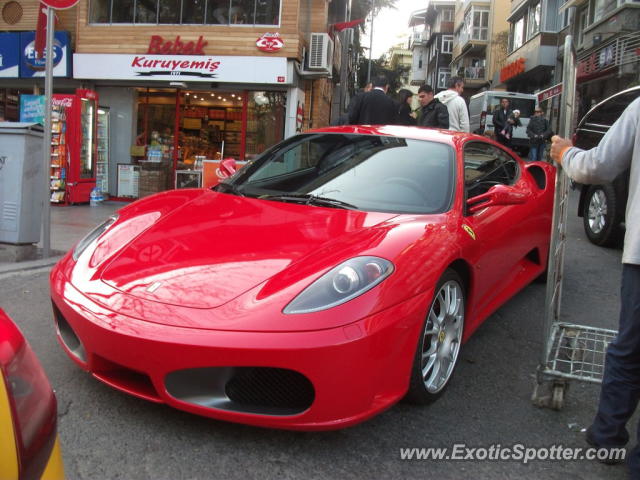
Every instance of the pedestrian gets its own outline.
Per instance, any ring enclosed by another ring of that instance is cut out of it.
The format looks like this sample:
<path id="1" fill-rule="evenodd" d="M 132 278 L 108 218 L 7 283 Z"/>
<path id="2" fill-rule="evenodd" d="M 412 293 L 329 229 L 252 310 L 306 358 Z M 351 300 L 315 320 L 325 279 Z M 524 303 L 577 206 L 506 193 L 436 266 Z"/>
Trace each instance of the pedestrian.
<path id="1" fill-rule="evenodd" d="M 501 133 L 510 143 L 513 137 L 513 132 L 515 128 L 523 126 L 520 120 L 520 111 L 515 108 L 509 116 L 506 123 L 505 127 Z"/>
<path id="2" fill-rule="evenodd" d="M 349 117 L 350 113 L 356 105 L 356 98 L 360 95 L 369 91 L 373 88 L 372 82 L 368 82 L 363 88 L 357 91 L 351 99 L 349 104 L 345 113 L 340 114 L 336 122 L 331 125 L 345 125 L 349 123 Z"/>
<path id="3" fill-rule="evenodd" d="M 394 124 L 396 120 L 396 104 L 392 98 L 387 95 L 389 84 L 386 75 L 378 75 L 372 80 L 373 89 L 355 97 L 353 103 L 353 109 L 350 107 L 348 123 L 354 125 L 383 125 Z"/>
<path id="4" fill-rule="evenodd" d="M 429 84 L 423 84 L 418 91 L 418 97 L 421 107 L 417 123 L 419 126 L 449 129 L 449 112 L 447 107 L 438 99 L 434 97 L 434 90 Z"/>
<path id="5" fill-rule="evenodd" d="M 464 80 L 460 77 L 451 77 L 448 83 L 448 89 L 437 94 L 435 97 L 448 108 L 449 120 L 449 129 L 454 131 L 469 132 L 470 128 L 469 115 L 466 103 L 461 95 L 464 89 Z"/>
<path id="6" fill-rule="evenodd" d="M 500 101 L 500 108 L 494 111 L 493 116 L 493 122 L 496 139 L 499 143 L 509 147 L 511 144 L 511 139 L 505 136 L 505 130 L 509 118 L 513 113 L 510 107 L 510 102 L 508 98 L 502 98 Z"/>
<path id="7" fill-rule="evenodd" d="M 586 440 L 591 446 L 602 448 L 619 448 L 627 443 L 629 436 L 626 425 L 637 407 L 640 397 L 640 214 L 640 126 L 640 97 L 628 105 L 620 117 L 612 126 L 596 147 L 586 151 L 573 147 L 571 141 L 557 136 L 552 137 L 551 158 L 560 164 L 571 179 L 584 184 L 595 184 L 612 181 L 626 169 L 630 169 L 628 197 L 626 211 L 626 230 L 622 259 L 621 304 L 618 333 L 607 349 L 598 410 L 593 422 L 586 432 Z M 628 452 L 627 460 L 633 480 L 640 480 L 640 444 L 636 443 L 635 447 Z M 639 422 L 636 441 L 640 443 L 640 426 Z"/>
<path id="8" fill-rule="evenodd" d="M 529 161 L 539 161 L 543 160 L 547 140 L 551 137 L 552 133 L 548 119 L 544 116 L 544 112 L 541 107 L 537 106 L 534 111 L 534 116 L 529 121 L 526 131 L 529 141 Z"/>
<path id="9" fill-rule="evenodd" d="M 397 106 L 397 118 L 395 123 L 399 125 L 416 125 L 416 120 L 412 113 L 411 103 L 413 99 L 413 92 L 407 89 L 400 89 L 398 93 Z"/>

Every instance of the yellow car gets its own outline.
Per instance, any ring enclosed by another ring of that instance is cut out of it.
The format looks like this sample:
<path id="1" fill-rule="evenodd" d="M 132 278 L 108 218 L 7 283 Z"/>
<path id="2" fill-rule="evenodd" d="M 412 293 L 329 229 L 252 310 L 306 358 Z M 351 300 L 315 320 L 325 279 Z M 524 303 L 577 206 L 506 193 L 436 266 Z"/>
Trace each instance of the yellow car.
<path id="1" fill-rule="evenodd" d="M 0 309 L 0 479 L 32 480 L 39 479 L 64 479 L 64 472 L 57 430 L 57 402 L 47 377 L 34 353 L 20 331 L 2 309 Z"/>

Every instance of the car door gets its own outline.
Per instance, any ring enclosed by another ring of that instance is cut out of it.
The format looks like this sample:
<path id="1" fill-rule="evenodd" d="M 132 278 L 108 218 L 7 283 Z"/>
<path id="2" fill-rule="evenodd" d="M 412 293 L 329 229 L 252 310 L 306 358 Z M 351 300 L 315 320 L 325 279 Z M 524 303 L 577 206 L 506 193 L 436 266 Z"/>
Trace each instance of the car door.
<path id="1" fill-rule="evenodd" d="M 473 240 L 469 242 L 464 254 L 475 270 L 474 304 L 478 312 L 491 305 L 491 301 L 505 291 L 522 270 L 521 264 L 526 256 L 532 242 L 526 237 L 531 228 L 528 224 L 528 214 L 531 210 L 531 205 L 529 200 L 523 204 L 490 206 L 474 213 L 464 212 L 463 227 L 467 232 L 471 231 Z M 500 184 L 512 186 L 525 192 L 530 190 L 529 176 L 523 174 L 522 164 L 503 149 L 486 142 L 470 141 L 463 146 L 465 200 L 487 192 L 492 186 Z"/>

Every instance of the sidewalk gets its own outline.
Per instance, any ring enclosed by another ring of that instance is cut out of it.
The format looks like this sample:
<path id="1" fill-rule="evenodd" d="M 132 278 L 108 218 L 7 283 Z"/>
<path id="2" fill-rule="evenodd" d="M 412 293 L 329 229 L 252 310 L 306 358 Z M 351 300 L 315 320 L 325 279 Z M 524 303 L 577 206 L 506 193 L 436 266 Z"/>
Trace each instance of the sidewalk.
<path id="1" fill-rule="evenodd" d="M 112 202 L 108 201 L 96 206 L 82 205 L 51 207 L 51 234 L 50 238 L 51 256 L 47 258 L 41 258 L 18 262 L 9 262 L 0 260 L 0 274 L 45 267 L 52 266 L 85 235 L 113 213 L 128 204 L 121 202 Z M 37 244 L 38 256 L 41 256 L 42 241 Z"/>

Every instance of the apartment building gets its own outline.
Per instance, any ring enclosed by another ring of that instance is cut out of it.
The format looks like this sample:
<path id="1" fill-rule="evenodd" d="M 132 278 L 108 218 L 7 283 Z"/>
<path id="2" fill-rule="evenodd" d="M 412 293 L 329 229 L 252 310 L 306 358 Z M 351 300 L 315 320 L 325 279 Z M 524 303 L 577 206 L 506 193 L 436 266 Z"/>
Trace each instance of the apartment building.
<path id="1" fill-rule="evenodd" d="M 451 67 L 454 74 L 465 79 L 465 96 L 470 96 L 485 88 L 489 87 L 495 71 L 499 64 L 496 60 L 499 51 L 506 41 L 509 29 L 506 12 L 510 9 L 510 0 L 457 0 L 455 8 L 454 31 L 454 36 Z"/>
<path id="2" fill-rule="evenodd" d="M 577 52 L 577 81 L 576 100 L 578 104 L 578 118 L 585 114 L 589 108 L 610 95 L 640 82 L 640 2 L 631 0 L 570 0 L 561 7 L 566 11 L 575 6 L 575 17 L 566 31 L 573 33 Z"/>
<path id="3" fill-rule="evenodd" d="M 412 62 L 412 52 L 407 47 L 407 43 L 399 43 L 399 44 L 392 46 L 388 51 L 386 55 L 387 63 L 390 69 L 400 71 L 400 82 L 403 89 L 410 85 L 410 78 Z"/>
<path id="4" fill-rule="evenodd" d="M 513 0 L 511 4 L 511 12 L 508 19 L 510 27 L 508 40 L 507 55 L 503 65 L 494 73 L 493 84 L 508 90 L 525 93 L 531 93 L 545 89 L 553 85 L 555 81 L 555 72 L 558 54 L 559 31 L 566 27 L 568 20 L 567 15 L 559 13 L 558 0 Z"/>
<path id="5" fill-rule="evenodd" d="M 419 85 L 423 83 L 429 83 L 437 92 L 446 88 L 447 82 L 451 75 L 451 66 L 454 37 L 453 38 L 456 0 L 431 0 L 426 9 L 416 12 L 410 20 L 410 25 L 414 24 L 415 31 L 412 36 L 413 44 L 412 50 L 414 54 L 411 85 Z"/>

